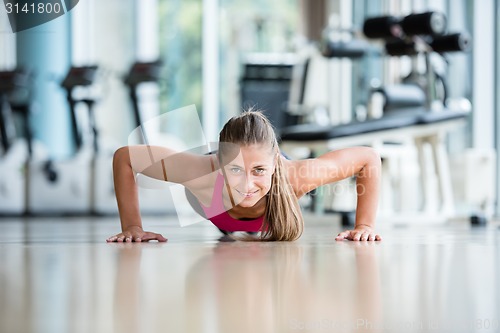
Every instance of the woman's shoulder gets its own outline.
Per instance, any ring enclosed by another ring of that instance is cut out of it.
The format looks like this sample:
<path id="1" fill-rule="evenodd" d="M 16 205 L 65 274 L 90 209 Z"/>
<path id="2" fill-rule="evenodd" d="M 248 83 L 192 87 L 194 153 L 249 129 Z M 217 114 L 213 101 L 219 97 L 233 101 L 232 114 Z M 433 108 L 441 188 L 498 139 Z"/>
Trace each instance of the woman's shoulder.
<path id="1" fill-rule="evenodd" d="M 188 172 L 191 168 L 197 170 L 196 174 L 189 177 L 191 180 L 183 184 L 187 187 L 208 187 L 212 186 L 215 180 L 219 174 L 221 174 L 219 166 L 217 159 L 214 155 L 207 155 L 203 156 L 199 156 L 191 162 L 195 165 L 187 166 L 186 165 L 183 171 L 181 166 L 179 172 Z"/>
<path id="2" fill-rule="evenodd" d="M 214 171 L 197 179 L 187 182 L 183 184 L 198 200 L 200 202 L 205 206 L 209 206 L 213 197 L 217 181 L 223 175 L 217 170 Z"/>
<path id="3" fill-rule="evenodd" d="M 282 164 L 285 170 L 285 173 L 289 183 L 292 187 L 297 197 L 299 198 L 309 191 L 304 189 L 307 184 L 307 177 L 305 177 L 308 172 L 307 160 L 294 160 L 288 159 L 281 155 Z"/>

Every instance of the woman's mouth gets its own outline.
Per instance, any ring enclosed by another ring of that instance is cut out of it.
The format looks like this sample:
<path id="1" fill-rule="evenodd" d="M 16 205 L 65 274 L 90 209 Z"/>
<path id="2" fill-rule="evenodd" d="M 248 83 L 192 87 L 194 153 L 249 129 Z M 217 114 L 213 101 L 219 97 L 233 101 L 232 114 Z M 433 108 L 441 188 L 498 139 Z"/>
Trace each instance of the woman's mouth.
<path id="1" fill-rule="evenodd" d="M 246 198 L 249 198 L 255 195 L 258 191 L 258 190 L 253 191 L 249 192 L 242 192 L 238 190 L 236 190 L 240 195 Z"/>

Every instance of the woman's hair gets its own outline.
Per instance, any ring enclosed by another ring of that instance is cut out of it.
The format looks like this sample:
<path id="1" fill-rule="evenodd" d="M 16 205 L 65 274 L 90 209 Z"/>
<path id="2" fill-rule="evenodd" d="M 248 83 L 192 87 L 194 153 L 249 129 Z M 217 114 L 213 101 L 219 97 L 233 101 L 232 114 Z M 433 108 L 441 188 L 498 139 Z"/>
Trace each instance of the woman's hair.
<path id="1" fill-rule="evenodd" d="M 289 182 L 280 156 L 277 156 L 270 189 L 266 197 L 267 200 L 262 231 L 260 239 L 266 241 L 292 241 L 298 239 L 301 235 L 303 231 L 304 222 L 297 198 Z M 275 156 L 279 153 L 278 142 L 273 128 L 270 122 L 260 111 L 249 110 L 244 112 L 240 115 L 232 118 L 225 124 L 219 135 L 219 161 L 226 152 L 224 143 L 235 144 L 239 146 L 260 145 L 268 145 Z"/>

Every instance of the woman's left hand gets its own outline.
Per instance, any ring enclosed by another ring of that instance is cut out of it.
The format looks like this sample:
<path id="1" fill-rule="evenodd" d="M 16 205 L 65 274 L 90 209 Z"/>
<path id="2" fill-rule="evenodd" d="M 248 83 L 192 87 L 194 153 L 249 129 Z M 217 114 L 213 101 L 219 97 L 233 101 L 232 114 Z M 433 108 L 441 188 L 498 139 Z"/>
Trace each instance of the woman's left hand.
<path id="1" fill-rule="evenodd" d="M 347 230 L 340 233 L 338 235 L 335 239 L 337 241 L 346 239 L 353 241 L 381 241 L 382 239 L 379 234 L 374 233 L 371 227 L 363 225 L 359 225 L 352 230 Z"/>

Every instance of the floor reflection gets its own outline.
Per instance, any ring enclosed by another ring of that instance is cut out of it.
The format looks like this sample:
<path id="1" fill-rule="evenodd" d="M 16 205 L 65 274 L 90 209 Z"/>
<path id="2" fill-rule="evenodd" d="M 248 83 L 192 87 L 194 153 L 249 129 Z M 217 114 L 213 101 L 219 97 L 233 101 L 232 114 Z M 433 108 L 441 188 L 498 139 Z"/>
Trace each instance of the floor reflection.
<path id="1" fill-rule="evenodd" d="M 218 234 L 202 228 L 173 228 L 164 233 L 175 240 L 167 243 L 130 244 L 108 244 L 103 241 L 110 230 L 97 233 L 98 227 L 87 223 L 47 222 L 36 221 L 26 227 L 16 224 L 3 224 L 0 239 L 0 332 L 66 333 L 109 332 L 131 333 L 154 332 L 337 332 L 440 332 L 486 333 L 500 332 L 500 230 L 459 228 L 395 229 L 385 232 L 383 242 L 334 242 L 330 230 L 322 227 L 310 228 L 300 241 L 287 243 L 217 242 Z M 89 239 L 98 241 L 72 241 Z"/>
<path id="2" fill-rule="evenodd" d="M 298 330 L 317 331 L 352 331 L 363 332 L 368 325 L 380 321 L 381 296 L 378 261 L 376 257 L 377 243 L 343 243 L 340 249 L 342 256 L 353 257 L 353 264 L 346 266 L 338 253 L 339 247 L 321 256 L 316 256 L 318 249 L 295 243 L 265 244 L 252 243 L 236 244 L 221 243 L 213 249 L 213 253 L 197 262 L 188 272 L 186 288 L 187 308 L 191 318 L 206 318 L 207 314 L 211 316 L 210 320 L 190 320 L 187 327 L 190 332 L 210 331 L 223 332 L 277 332 Z"/>

